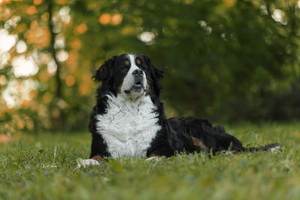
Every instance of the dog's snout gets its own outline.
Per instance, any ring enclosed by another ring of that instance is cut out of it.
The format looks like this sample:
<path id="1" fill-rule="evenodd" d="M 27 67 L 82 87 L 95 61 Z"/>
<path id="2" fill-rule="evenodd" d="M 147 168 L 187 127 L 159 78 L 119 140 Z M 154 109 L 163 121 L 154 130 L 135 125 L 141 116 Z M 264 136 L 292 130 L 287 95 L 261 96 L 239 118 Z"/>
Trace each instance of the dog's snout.
<path id="1" fill-rule="evenodd" d="M 142 76 L 143 76 L 143 71 L 141 69 L 137 69 L 133 71 L 132 74 L 133 75 L 137 77 Z"/>

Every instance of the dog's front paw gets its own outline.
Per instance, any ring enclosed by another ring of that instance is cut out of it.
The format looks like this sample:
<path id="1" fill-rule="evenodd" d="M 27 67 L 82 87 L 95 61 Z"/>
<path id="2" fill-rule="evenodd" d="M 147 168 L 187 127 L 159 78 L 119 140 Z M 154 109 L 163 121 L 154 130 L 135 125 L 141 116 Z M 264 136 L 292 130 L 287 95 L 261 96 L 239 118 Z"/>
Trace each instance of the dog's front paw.
<path id="1" fill-rule="evenodd" d="M 100 165 L 100 164 L 97 160 L 93 159 L 84 159 L 78 158 L 77 161 L 77 167 L 78 169 L 82 167 L 84 168 L 88 166 L 95 165 Z"/>

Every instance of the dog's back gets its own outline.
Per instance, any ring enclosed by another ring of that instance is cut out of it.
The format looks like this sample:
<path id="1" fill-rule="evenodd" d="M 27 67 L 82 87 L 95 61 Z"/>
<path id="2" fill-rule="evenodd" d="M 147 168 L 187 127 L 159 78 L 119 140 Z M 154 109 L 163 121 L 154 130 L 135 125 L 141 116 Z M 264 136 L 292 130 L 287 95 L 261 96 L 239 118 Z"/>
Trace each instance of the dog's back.
<path id="1" fill-rule="evenodd" d="M 168 136 L 170 144 L 175 151 L 180 152 L 187 151 L 185 152 L 201 151 L 210 152 L 214 154 L 224 151 L 228 151 L 232 153 L 237 153 L 247 151 L 253 152 L 258 151 L 263 151 L 280 149 L 280 145 L 277 143 L 259 147 L 253 147 L 245 148 L 239 140 L 235 137 L 225 132 L 224 127 L 220 126 L 214 126 L 207 120 L 196 117 L 187 116 L 189 117 L 184 117 L 172 118 L 168 119 L 168 123 L 169 131 Z"/>

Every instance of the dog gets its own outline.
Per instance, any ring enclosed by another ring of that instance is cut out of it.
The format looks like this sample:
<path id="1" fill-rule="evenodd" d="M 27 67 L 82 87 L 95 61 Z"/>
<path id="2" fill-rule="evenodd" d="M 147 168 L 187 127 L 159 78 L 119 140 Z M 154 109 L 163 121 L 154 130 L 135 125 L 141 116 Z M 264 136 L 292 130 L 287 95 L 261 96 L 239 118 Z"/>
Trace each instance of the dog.
<path id="1" fill-rule="evenodd" d="M 89 129 L 92 135 L 92 139 L 90 159 L 85 160 L 85 164 L 97 164 L 109 157 L 115 158 L 126 157 L 139 157 L 154 158 L 163 156 L 168 157 L 172 156 L 178 153 L 206 152 L 216 154 L 223 152 L 237 153 L 248 151 L 252 152 L 257 151 L 275 150 L 280 148 L 280 144 L 271 144 L 266 146 L 246 148 L 242 144 L 236 137 L 226 133 L 222 126 L 214 126 L 207 120 L 196 117 L 180 117 L 167 119 L 164 110 L 164 106 L 160 99 L 160 94 L 162 89 L 159 82 L 163 76 L 163 71 L 156 68 L 148 57 L 140 54 L 123 54 L 118 56 L 114 56 L 108 60 L 97 70 L 93 76 L 94 81 L 103 83 L 98 88 L 96 92 L 96 103 L 90 116 Z"/>

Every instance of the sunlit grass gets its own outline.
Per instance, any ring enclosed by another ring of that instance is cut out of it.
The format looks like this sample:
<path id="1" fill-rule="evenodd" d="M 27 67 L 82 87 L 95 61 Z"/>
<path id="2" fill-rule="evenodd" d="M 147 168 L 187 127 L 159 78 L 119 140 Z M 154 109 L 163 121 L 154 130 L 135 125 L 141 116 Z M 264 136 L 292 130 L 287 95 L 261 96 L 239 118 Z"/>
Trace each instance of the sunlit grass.
<path id="1" fill-rule="evenodd" d="M 300 199 L 300 160 L 299 156 L 300 124 L 266 124 L 259 126 L 247 124 L 238 126 L 226 126 L 227 131 L 243 140 L 246 146 L 261 145 L 268 143 L 279 142 L 283 144 L 283 151 L 272 154 L 267 152 L 247 153 L 236 155 L 222 155 L 211 157 L 205 154 L 178 155 L 171 158 L 164 158 L 158 161 L 153 160 L 148 162 L 141 158 L 112 160 L 99 166 L 95 166 L 76 170 L 76 158 L 85 158 L 89 155 L 90 141 L 90 135 L 86 133 L 73 133 L 41 134 L 37 136 L 24 135 L 15 140 L 5 143 L 0 143 L 0 199 L 141 199 L 255 199 Z"/>

